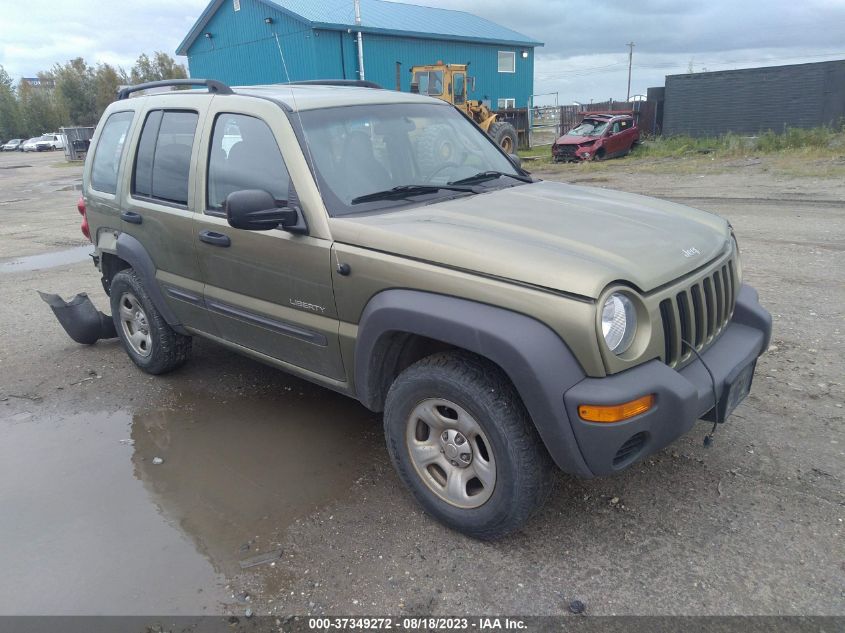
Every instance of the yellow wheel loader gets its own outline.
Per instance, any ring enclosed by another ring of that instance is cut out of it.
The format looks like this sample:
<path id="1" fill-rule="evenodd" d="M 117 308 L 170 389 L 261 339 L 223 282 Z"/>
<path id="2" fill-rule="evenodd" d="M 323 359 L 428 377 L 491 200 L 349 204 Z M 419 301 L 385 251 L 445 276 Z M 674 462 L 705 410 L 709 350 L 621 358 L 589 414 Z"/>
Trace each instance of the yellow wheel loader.
<path id="1" fill-rule="evenodd" d="M 518 138 L 516 129 L 510 123 L 498 119 L 498 115 L 490 110 L 482 101 L 467 99 L 467 89 L 474 90 L 474 78 L 467 76 L 468 64 L 447 64 L 439 60 L 436 64 L 416 66 L 412 67 L 411 91 L 439 98 L 450 103 L 463 112 L 488 134 L 508 155 L 516 152 Z"/>

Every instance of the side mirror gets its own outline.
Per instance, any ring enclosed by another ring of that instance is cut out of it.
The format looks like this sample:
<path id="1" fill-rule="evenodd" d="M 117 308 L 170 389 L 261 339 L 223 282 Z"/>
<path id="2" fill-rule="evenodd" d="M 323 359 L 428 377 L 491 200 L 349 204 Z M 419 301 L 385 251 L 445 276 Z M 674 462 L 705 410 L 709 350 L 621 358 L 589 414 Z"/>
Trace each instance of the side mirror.
<path id="1" fill-rule="evenodd" d="M 475 83 L 475 77 L 467 77 L 468 89 L 470 91 L 475 91 L 476 84 Z"/>
<path id="2" fill-rule="evenodd" d="M 511 161 L 516 167 L 521 169 L 521 159 L 519 155 L 514 153 L 515 154 L 508 154 L 509 158 Z"/>
<path id="3" fill-rule="evenodd" d="M 279 206 L 271 194 L 263 190 L 251 189 L 232 192 L 227 196 L 224 202 L 224 209 L 229 224 L 234 228 L 257 231 L 266 231 L 281 227 L 292 232 L 305 232 L 305 224 L 300 212 L 296 207 Z"/>

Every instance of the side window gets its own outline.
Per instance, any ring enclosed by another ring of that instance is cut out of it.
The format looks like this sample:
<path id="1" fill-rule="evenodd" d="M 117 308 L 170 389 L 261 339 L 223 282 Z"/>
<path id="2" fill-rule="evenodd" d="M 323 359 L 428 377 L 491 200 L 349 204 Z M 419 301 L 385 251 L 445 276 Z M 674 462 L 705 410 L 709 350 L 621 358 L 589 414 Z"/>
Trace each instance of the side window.
<path id="1" fill-rule="evenodd" d="M 621 129 L 620 125 L 621 125 L 619 121 L 615 121 L 617 122 L 614 122 L 611 130 L 611 134 L 616 134 L 621 131 L 619 130 Z"/>
<path id="2" fill-rule="evenodd" d="M 259 189 L 269 192 L 278 202 L 287 201 L 290 184 L 290 178 L 275 138 L 268 125 L 260 119 L 248 115 L 221 113 L 215 120 L 209 156 L 207 190 L 208 210 L 220 211 L 227 196 L 234 191 L 249 189 Z"/>
<path id="3" fill-rule="evenodd" d="M 199 114 L 191 111 L 156 110 L 149 113 L 144 124 L 138 146 L 133 175 L 132 193 L 138 196 L 152 198 L 187 206 L 191 154 Z"/>
<path id="4" fill-rule="evenodd" d="M 414 81 L 418 86 L 419 93 L 425 95 L 429 94 L 428 90 L 429 88 L 429 72 L 417 72 L 415 74 Z"/>
<path id="5" fill-rule="evenodd" d="M 97 145 L 92 166 L 91 186 L 94 190 L 115 195 L 117 187 L 117 178 L 123 146 L 135 112 L 127 111 L 112 114 L 106 121 Z"/>

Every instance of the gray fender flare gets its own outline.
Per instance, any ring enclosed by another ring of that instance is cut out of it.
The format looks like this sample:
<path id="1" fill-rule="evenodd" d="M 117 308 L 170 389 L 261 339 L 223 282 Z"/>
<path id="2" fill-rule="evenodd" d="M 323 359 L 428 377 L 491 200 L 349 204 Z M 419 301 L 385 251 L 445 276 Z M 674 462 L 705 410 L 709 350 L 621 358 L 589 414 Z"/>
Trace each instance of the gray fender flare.
<path id="1" fill-rule="evenodd" d="M 378 350 L 380 338 L 397 332 L 420 335 L 467 350 L 489 359 L 503 369 L 517 389 L 550 455 L 563 471 L 583 477 L 592 477 L 578 446 L 564 405 L 563 393 L 586 376 L 580 365 L 560 337 L 546 325 L 528 316 L 493 306 L 453 297 L 419 291 L 398 289 L 384 291 L 374 296 L 367 305 L 360 320 L 354 358 L 356 395 L 364 405 L 373 408 L 378 397 L 375 374 L 380 366 Z"/>
<path id="2" fill-rule="evenodd" d="M 128 234 L 122 233 L 117 237 L 116 250 L 116 256 L 127 262 L 141 278 L 145 288 L 153 303 L 167 323 L 177 332 L 185 335 L 189 334 L 184 328 L 168 304 L 156 279 L 156 267 L 151 257 L 140 241 Z"/>

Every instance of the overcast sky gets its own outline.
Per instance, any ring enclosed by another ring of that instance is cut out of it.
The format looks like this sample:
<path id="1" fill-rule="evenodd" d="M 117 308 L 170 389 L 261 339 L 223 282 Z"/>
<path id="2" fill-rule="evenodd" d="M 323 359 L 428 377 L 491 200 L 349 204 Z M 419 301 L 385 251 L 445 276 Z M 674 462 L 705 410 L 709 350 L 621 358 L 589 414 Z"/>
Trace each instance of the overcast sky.
<path id="1" fill-rule="evenodd" d="M 662 85 L 666 74 L 685 73 L 691 64 L 695 71 L 845 59 L 845 0 L 599 0 L 591 3 L 580 0 L 420 0 L 415 3 L 472 11 L 546 43 L 536 51 L 535 86 L 536 93 L 558 92 L 560 103 L 625 98 L 627 75 L 627 41 L 635 42 L 632 94 L 644 93 L 648 87 Z M 0 62 L 13 77 L 28 76 L 79 55 L 91 62 L 106 62 L 129 68 L 139 53 L 160 50 L 172 53 L 206 5 L 206 0 L 127 0 L 96 2 L 89 0 L 0 0 Z"/>

